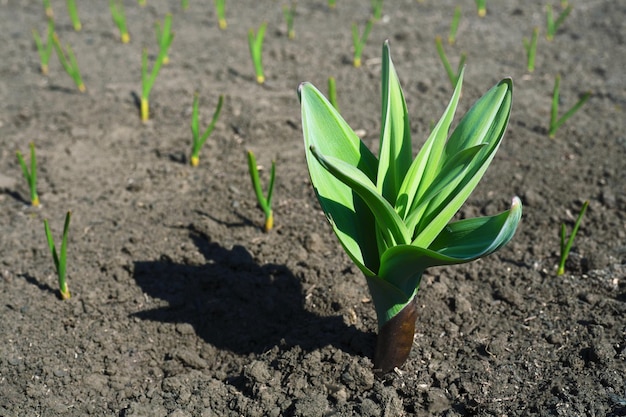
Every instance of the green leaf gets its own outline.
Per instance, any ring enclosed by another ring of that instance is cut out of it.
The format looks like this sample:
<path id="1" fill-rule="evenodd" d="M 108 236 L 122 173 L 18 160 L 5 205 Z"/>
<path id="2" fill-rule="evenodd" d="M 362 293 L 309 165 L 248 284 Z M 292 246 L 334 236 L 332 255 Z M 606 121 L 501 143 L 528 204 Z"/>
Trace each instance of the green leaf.
<path id="1" fill-rule="evenodd" d="M 377 181 L 377 190 L 390 204 L 395 205 L 399 190 L 412 162 L 412 149 L 408 114 L 405 100 L 389 51 L 389 44 L 387 40 L 383 46 L 382 87 L 382 113 L 379 158 Z"/>
<path id="2" fill-rule="evenodd" d="M 410 236 L 402 220 L 389 203 L 384 197 L 380 195 L 372 181 L 362 172 L 357 168 L 337 158 L 329 156 L 325 156 L 318 152 L 316 148 L 312 146 L 311 151 L 320 164 L 338 179 L 347 185 L 363 199 L 374 215 L 378 224 L 381 225 L 379 229 L 388 247 L 400 244 L 405 244 L 409 242 Z"/>
<path id="3" fill-rule="evenodd" d="M 321 154 L 337 158 L 357 168 L 373 182 L 375 181 L 378 162 L 376 158 L 360 140 L 336 110 L 312 84 L 302 83 L 298 90 L 301 103 L 302 121 L 306 157 L 311 181 L 323 209 L 340 241 L 348 254 L 362 271 L 367 275 L 372 275 L 378 269 L 379 257 L 376 241 L 375 222 L 374 216 L 363 200 L 348 186 L 336 178 L 323 167 L 311 153 L 310 148 L 314 147 Z"/>

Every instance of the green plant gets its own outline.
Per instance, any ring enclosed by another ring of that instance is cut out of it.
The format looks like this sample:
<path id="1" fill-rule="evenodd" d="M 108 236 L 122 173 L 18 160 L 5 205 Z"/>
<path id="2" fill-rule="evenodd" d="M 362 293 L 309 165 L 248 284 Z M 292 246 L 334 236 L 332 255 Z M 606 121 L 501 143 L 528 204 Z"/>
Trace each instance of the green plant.
<path id="1" fill-rule="evenodd" d="M 539 31 L 539 27 L 535 27 L 533 31 L 531 39 L 523 38 L 523 44 L 527 54 L 527 72 L 533 72 L 535 67 L 535 60 L 537 44 Z"/>
<path id="2" fill-rule="evenodd" d="M 138 4 L 143 7 L 144 6 L 146 5 L 146 0 L 138 0 Z"/>
<path id="3" fill-rule="evenodd" d="M 558 113 L 560 97 L 560 75 L 555 75 L 555 82 L 551 107 L 551 114 L 548 134 L 550 138 L 554 138 L 557 130 L 562 125 L 581 108 L 590 97 L 592 92 L 586 92 L 564 115 L 559 118 Z"/>
<path id="4" fill-rule="evenodd" d="M 456 72 L 454 72 L 445 53 L 443 46 L 442 40 L 440 36 L 436 36 L 435 41 L 437 52 L 441 60 L 447 75 L 453 87 L 456 85 L 461 73 L 465 63 L 466 59 L 466 55 L 463 53 L 460 58 L 458 67 Z"/>
<path id="5" fill-rule="evenodd" d="M 60 62 L 66 72 L 72 79 L 80 92 L 85 92 L 86 88 L 82 79 L 76 58 L 69 44 L 66 45 L 66 51 L 64 51 L 55 32 L 52 37 L 52 42 Z"/>
<path id="6" fill-rule="evenodd" d="M 256 35 L 253 29 L 250 29 L 248 33 L 248 43 L 251 56 L 256 76 L 256 80 L 258 84 L 263 84 L 265 81 L 265 77 L 263 69 L 262 58 L 263 43 L 266 30 L 267 26 L 267 22 L 263 22 L 259 28 Z"/>
<path id="7" fill-rule="evenodd" d="M 357 23 L 353 23 L 352 28 L 352 36 L 354 51 L 353 62 L 353 66 L 358 69 L 362 64 L 362 52 L 370 33 L 373 26 L 373 20 L 369 19 L 366 24 L 362 35 L 360 37 L 359 34 Z"/>
<path id="8" fill-rule="evenodd" d="M 189 5 L 189 1 L 187 0 L 181 0 L 181 8 L 184 12 L 185 11 L 188 9 Z"/>
<path id="9" fill-rule="evenodd" d="M 382 12 L 383 0 L 371 0 L 372 11 L 372 15 L 374 20 L 380 20 L 382 16 Z"/>
<path id="10" fill-rule="evenodd" d="M 332 106 L 339 112 L 339 108 L 337 100 L 336 85 L 336 81 L 334 77 L 329 77 L 328 80 L 328 94 L 329 100 Z"/>
<path id="11" fill-rule="evenodd" d="M 215 4 L 216 12 L 218 19 L 218 27 L 222 30 L 226 29 L 227 27 L 227 22 L 225 16 L 225 0 L 215 0 Z"/>
<path id="12" fill-rule="evenodd" d="M 557 275 L 563 275 L 565 271 L 565 264 L 577 233 L 583 217 L 586 211 L 590 201 L 585 201 L 580 211 L 571 233 L 566 243 L 566 228 L 565 223 L 561 224 L 560 247 L 560 260 L 557 272 Z"/>
<path id="13" fill-rule="evenodd" d="M 148 76 L 148 53 L 146 48 L 144 48 L 142 54 L 142 71 L 141 75 L 142 85 L 142 92 L 140 100 L 140 113 L 142 122 L 145 122 L 149 120 L 149 96 L 164 60 L 167 50 L 161 49 L 158 54 L 151 71 Z"/>
<path id="14" fill-rule="evenodd" d="M 202 147 L 213 130 L 220 114 L 223 102 L 223 95 L 219 95 L 218 104 L 209 125 L 201 136 L 199 130 L 199 97 L 197 92 L 194 97 L 191 128 L 193 141 L 190 162 L 191 166 L 196 167 L 199 163 L 199 153 Z"/>
<path id="15" fill-rule="evenodd" d="M 272 201 L 275 176 L 275 163 L 273 160 L 270 173 L 270 179 L 268 187 L 267 196 L 264 196 L 261 185 L 255 156 L 252 151 L 248 150 L 248 164 L 249 172 L 258 203 L 265 215 L 264 231 L 268 232 L 273 228 L 274 222 L 272 206 Z"/>
<path id="16" fill-rule="evenodd" d="M 450 45 L 454 45 L 456 39 L 456 35 L 458 28 L 459 23 L 462 15 L 462 9 L 460 5 L 455 7 L 455 11 L 453 17 L 448 37 L 448 44 Z"/>
<path id="17" fill-rule="evenodd" d="M 63 300 L 69 299 L 71 295 L 68 289 L 66 279 L 66 268 L 67 248 L 68 236 L 71 214 L 69 210 L 66 215 L 62 238 L 60 253 L 57 252 L 49 225 L 47 219 L 44 219 L 44 226 L 48 245 L 52 255 L 59 282 L 60 295 Z"/>
<path id="18" fill-rule="evenodd" d="M 66 4 L 67 4 L 68 13 L 70 17 L 73 27 L 75 31 L 80 31 L 82 28 L 82 24 L 81 24 L 76 5 L 76 0 L 67 0 Z"/>
<path id="19" fill-rule="evenodd" d="M 328 0 L 328 7 L 331 9 L 335 9 L 336 7 L 336 0 Z"/>
<path id="20" fill-rule="evenodd" d="M 43 0 L 43 4 L 46 17 L 49 19 L 53 19 L 54 15 L 53 10 L 50 3 L 50 0 Z"/>
<path id="21" fill-rule="evenodd" d="M 546 5 L 546 15 L 547 27 L 546 40 L 551 41 L 554 37 L 558 29 L 568 16 L 572 10 L 572 6 L 567 4 L 565 1 L 565 6 L 555 21 L 553 17 L 553 10 L 550 4 Z"/>
<path id="22" fill-rule="evenodd" d="M 163 60 L 162 64 L 168 64 L 169 62 L 168 51 L 171 45 L 174 38 L 174 34 L 171 30 L 172 19 L 172 15 L 169 13 L 165 15 L 163 25 L 161 25 L 158 21 L 155 26 L 156 30 L 156 36 L 160 51 L 160 54 L 163 53 Z"/>
<path id="23" fill-rule="evenodd" d="M 21 153 L 22 152 L 17 151 L 17 155 L 18 161 L 20 165 L 24 176 L 29 186 L 31 202 L 31 205 L 35 207 L 39 206 L 40 204 L 39 198 L 37 192 L 37 165 L 35 151 L 35 146 L 32 141 L 30 144 L 30 159 L 31 167 L 29 172 L 29 170 Z"/>
<path id="24" fill-rule="evenodd" d="M 295 39 L 294 18 L 295 11 L 296 7 L 296 2 L 292 0 L 289 6 L 283 6 L 283 16 L 286 22 L 288 38 L 291 39 Z"/>
<path id="25" fill-rule="evenodd" d="M 120 0 L 109 0 L 109 6 L 112 18 L 119 31 L 120 35 L 120 39 L 122 43 L 128 43 L 130 40 L 130 36 L 127 29 L 125 11 L 124 12 L 123 2 Z"/>
<path id="26" fill-rule="evenodd" d="M 43 42 L 36 29 L 33 29 L 32 33 L 35 41 L 40 59 L 40 70 L 43 75 L 48 75 L 48 68 L 49 60 L 52 54 L 53 42 L 54 26 L 54 22 L 52 19 L 48 19 L 46 45 L 44 46 Z"/>
<path id="27" fill-rule="evenodd" d="M 479 17 L 483 17 L 486 16 L 486 0 L 475 0 L 477 7 L 477 13 Z"/>
<path id="28" fill-rule="evenodd" d="M 512 81 L 504 78 L 475 103 L 448 138 L 448 133 L 460 95 L 463 76 L 461 71 L 450 103 L 416 158 L 412 160 L 412 144 L 406 103 L 390 56 L 388 42 L 383 48 L 382 73 L 382 111 L 379 155 L 377 159 L 332 106 L 315 87 L 308 83 L 301 84 L 299 88 L 306 159 L 311 180 L 321 206 L 344 249 L 366 277 L 377 315 L 379 332 L 374 363 L 376 369 L 386 372 L 404 364 L 412 346 L 417 312 L 415 299 L 423 272 L 428 267 L 468 262 L 495 252 L 511 239 L 521 218 L 522 204 L 516 196 L 509 210 L 494 216 L 450 221 L 478 183 L 498 149 L 509 119 L 512 94 Z"/>

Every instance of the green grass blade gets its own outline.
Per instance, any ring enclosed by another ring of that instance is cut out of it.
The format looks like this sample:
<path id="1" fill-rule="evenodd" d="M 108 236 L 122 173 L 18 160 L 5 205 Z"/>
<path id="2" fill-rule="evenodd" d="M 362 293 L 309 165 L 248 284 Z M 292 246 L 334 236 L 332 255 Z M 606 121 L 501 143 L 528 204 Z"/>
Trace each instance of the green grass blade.
<path id="1" fill-rule="evenodd" d="M 204 144 L 214 129 L 222 109 L 223 101 L 224 97 L 221 94 L 218 99 L 218 103 L 216 109 L 213 114 L 212 119 L 206 130 L 204 132 L 200 140 L 200 146 L 204 145 Z"/>
<path id="2" fill-rule="evenodd" d="M 588 92 L 583 95 L 575 105 L 571 108 L 552 125 L 549 133 L 550 137 L 554 137 L 555 134 L 558 129 L 559 128 L 580 109 L 591 96 L 591 92 Z"/>
<path id="3" fill-rule="evenodd" d="M 61 249 L 59 257 L 58 271 L 59 277 L 59 282 L 62 293 L 67 293 L 66 276 L 66 271 L 67 249 L 71 213 L 69 210 L 66 215 L 63 232 L 62 238 Z"/>
<path id="4" fill-rule="evenodd" d="M 44 219 L 44 225 L 47 241 L 53 260 L 55 268 L 56 269 L 58 275 L 59 267 L 59 258 L 57 252 L 52 234 L 48 223 L 47 219 Z"/>
<path id="5" fill-rule="evenodd" d="M 448 43 L 449 45 L 453 45 L 455 43 L 456 37 L 457 32 L 462 13 L 462 7 L 459 5 L 455 7 L 455 9 L 454 14 L 452 19 L 449 33 L 448 38 Z"/>
<path id="6" fill-rule="evenodd" d="M 272 205 L 272 200 L 274 187 L 275 179 L 275 161 L 272 161 L 271 169 L 270 174 L 270 178 L 268 188 L 267 196 L 266 198 L 267 204 L 270 208 Z"/>
<path id="7" fill-rule="evenodd" d="M 443 46 L 442 40 L 440 36 L 436 36 L 435 41 L 437 52 L 443 65 L 447 75 L 452 85 L 456 85 L 457 76 L 454 72 L 446 55 Z"/>
<path id="8" fill-rule="evenodd" d="M 249 172 L 253 185 L 257 201 L 260 206 L 265 213 L 268 214 L 270 210 L 268 203 L 263 193 L 257 166 L 256 159 L 253 152 L 249 150 L 248 153 L 248 162 Z"/>
<path id="9" fill-rule="evenodd" d="M 192 132 L 193 144 L 192 155 L 197 155 L 201 147 L 200 143 L 199 128 L 199 97 L 198 93 L 194 94 L 194 98 L 192 110 L 192 117 L 191 128 Z"/>
<path id="10" fill-rule="evenodd" d="M 336 81 L 334 77 L 328 77 L 328 92 L 329 100 L 333 107 L 339 112 L 339 108 L 337 98 L 336 85 Z"/>
<path id="11" fill-rule="evenodd" d="M 553 137 L 556 131 L 555 127 L 558 120 L 558 115 L 560 82 L 560 76 L 558 73 L 555 77 L 555 82 L 554 86 L 553 91 L 551 106 L 551 114 L 549 128 L 549 136 Z"/>
<path id="12" fill-rule="evenodd" d="M 583 203 L 583 204 L 568 240 L 561 252 L 560 263 L 557 271 L 557 275 L 561 275 L 564 273 L 565 263 L 568 257 L 575 238 L 578 232 L 582 219 L 585 214 L 589 204 L 588 200 Z M 564 237 L 564 233 L 565 227 L 563 224 L 562 229 L 562 241 Z"/>

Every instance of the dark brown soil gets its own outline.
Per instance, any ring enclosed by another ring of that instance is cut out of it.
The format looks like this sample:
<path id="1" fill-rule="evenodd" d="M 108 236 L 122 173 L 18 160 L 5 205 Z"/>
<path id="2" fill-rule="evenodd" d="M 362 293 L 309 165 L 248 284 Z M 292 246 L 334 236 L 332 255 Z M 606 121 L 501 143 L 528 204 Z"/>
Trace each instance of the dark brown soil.
<path id="1" fill-rule="evenodd" d="M 626 416 L 626 94 L 626 2 L 611 0 L 570 1 L 575 8 L 551 43 L 540 36 L 536 72 L 527 74 L 522 40 L 537 26 L 545 27 L 544 1 L 491 1 L 486 18 L 477 17 L 474 2 L 464 2 L 457 44 L 445 47 L 454 66 L 463 51 L 468 57 L 460 114 L 501 78 L 511 75 L 515 84 L 512 120 L 501 147 L 483 181 L 461 211 L 462 216 L 493 214 L 505 208 L 513 195 L 519 195 L 526 206 L 521 226 L 511 244 L 493 256 L 468 265 L 431 269 L 424 278 L 418 300 L 418 323 L 412 354 L 403 368 L 381 380 L 371 370 L 377 322 L 364 279 L 341 249 L 317 203 L 306 172 L 296 87 L 309 80 L 326 92 L 326 77 L 336 76 L 341 113 L 373 149 L 378 141 L 380 54 L 383 39 L 390 39 L 394 62 L 405 90 L 416 148 L 426 139 L 431 121 L 439 118 L 453 91 L 433 46 L 435 35 L 446 37 L 456 1 L 386 0 L 383 19 L 376 23 L 364 51 L 364 67 L 351 67 L 351 22 L 362 28 L 370 13 L 370 1 L 340 0 L 332 12 L 323 0 L 299 1 L 295 20 L 296 40 L 286 38 L 280 1 L 228 1 L 228 29 L 218 30 L 212 2 L 192 0 L 188 11 L 180 11 L 179 1 L 147 0 L 147 7 L 125 1 L 132 43 L 121 45 L 105 1 L 78 4 L 84 30 L 73 32 L 62 0 L 52 0 L 59 37 L 73 46 L 88 90 L 81 95 L 53 56 L 48 77 L 41 76 L 31 30 L 46 31 L 45 19 L 40 1 L 4 0 L 0 2 L 0 272 L 0 416 Z M 134 96 L 140 92 L 141 49 L 147 46 L 152 60 L 157 52 L 153 23 L 172 11 L 175 42 L 151 95 L 152 121 L 141 124 Z M 246 166 L 246 149 L 252 149 L 263 167 L 276 158 L 275 231 L 262 233 L 263 216 L 255 202 Z M 48 217 L 59 240 L 65 211 L 73 211 L 68 257 L 69 302 L 58 299 L 52 260 L 46 244 L 42 220 Z M 225 94 L 224 110 L 202 153 L 199 168 L 189 167 L 191 103 L 196 90 L 201 96 L 201 125 L 207 126 L 220 94 Z M 561 73 L 561 113 L 589 89 L 594 96 L 551 140 L 546 136 L 555 74 Z M 14 151 L 27 152 L 31 140 L 38 152 L 41 208 L 32 208 Z M 584 200 L 591 201 L 563 276 L 555 276 L 561 222 L 571 227 Z M 257 86 L 248 52 L 246 31 L 268 21 L 264 53 L 267 85 Z"/>

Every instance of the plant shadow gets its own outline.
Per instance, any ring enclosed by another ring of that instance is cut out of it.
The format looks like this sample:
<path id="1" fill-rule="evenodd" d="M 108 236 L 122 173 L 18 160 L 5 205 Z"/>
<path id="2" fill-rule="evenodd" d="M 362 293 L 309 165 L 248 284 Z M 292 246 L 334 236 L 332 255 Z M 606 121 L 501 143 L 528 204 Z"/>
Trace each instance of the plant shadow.
<path id="1" fill-rule="evenodd" d="M 202 233 L 190 229 L 190 238 L 206 259 L 206 263 L 200 266 L 174 263 L 167 259 L 135 262 L 133 276 L 144 292 L 151 297 L 167 301 L 168 306 L 140 312 L 133 315 L 142 319 L 170 323 L 190 323 L 199 337 L 218 348 L 228 350 L 238 354 L 263 353 L 275 346 L 286 348 L 298 346 L 307 352 L 329 345 L 351 354 L 371 357 L 375 340 L 375 334 L 361 331 L 344 323 L 342 316 L 320 316 L 305 310 L 305 295 L 299 281 L 286 266 L 272 264 L 258 265 L 247 250 L 240 245 L 227 250 Z"/>

